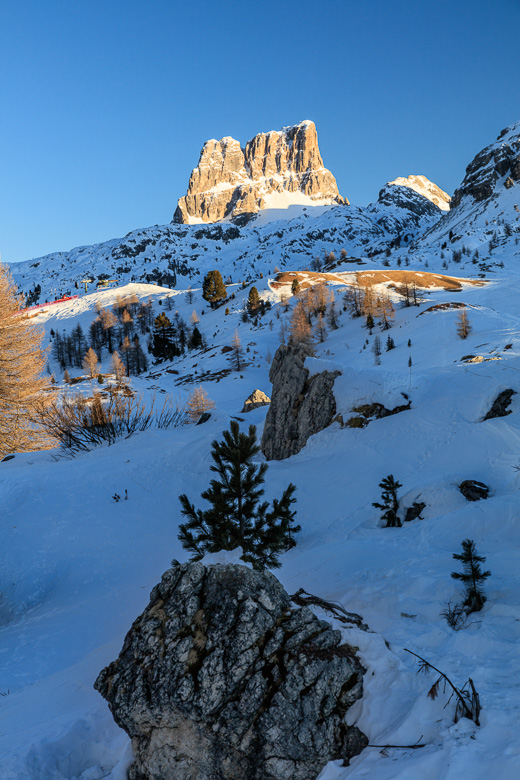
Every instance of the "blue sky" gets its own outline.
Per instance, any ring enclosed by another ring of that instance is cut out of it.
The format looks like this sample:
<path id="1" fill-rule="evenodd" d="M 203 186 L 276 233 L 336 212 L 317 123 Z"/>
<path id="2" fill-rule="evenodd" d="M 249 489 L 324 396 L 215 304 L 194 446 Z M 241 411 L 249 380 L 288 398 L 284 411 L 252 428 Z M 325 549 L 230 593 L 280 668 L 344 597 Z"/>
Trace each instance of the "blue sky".
<path id="1" fill-rule="evenodd" d="M 350 0 L 226 2 L 158 0 L 3 0 L 0 10 L 1 189 L 0 200 L 0 249 L 3 261 L 13 262 L 123 235 L 133 229 L 169 222 L 205 139 L 230 135 L 244 142 L 258 132 L 278 128 L 308 118 L 316 122 L 324 162 L 336 176 L 340 192 L 360 206 L 374 200 L 386 180 L 421 172 L 452 193 L 471 158 L 505 126 L 520 119 L 518 76 L 520 72 L 520 1 L 374 0 L 368 3 Z"/>

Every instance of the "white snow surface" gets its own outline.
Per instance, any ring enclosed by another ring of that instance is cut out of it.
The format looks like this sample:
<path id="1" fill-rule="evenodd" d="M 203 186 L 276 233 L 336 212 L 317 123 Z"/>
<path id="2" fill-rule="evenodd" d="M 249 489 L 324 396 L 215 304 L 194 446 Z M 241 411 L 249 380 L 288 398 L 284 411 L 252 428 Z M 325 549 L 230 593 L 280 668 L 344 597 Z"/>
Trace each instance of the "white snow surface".
<path id="1" fill-rule="evenodd" d="M 371 348 L 375 337 L 345 311 L 308 366 L 311 371 L 342 370 L 334 385 L 338 411 L 347 420 L 356 405 L 377 401 L 390 408 L 411 397 L 412 409 L 371 423 L 364 429 L 342 429 L 337 422 L 311 438 L 299 455 L 268 465 L 266 498 L 278 497 L 290 480 L 297 485 L 298 520 L 302 526 L 297 546 L 283 557 L 278 575 L 289 594 L 301 587 L 361 614 L 372 630 L 342 629 L 345 640 L 357 647 L 365 669 L 363 698 L 348 714 L 374 745 L 426 745 L 419 750 L 368 748 L 346 768 L 333 761 L 324 770 L 320 780 L 459 780 L 464 777 L 508 780 L 520 776 L 520 743 L 517 722 L 520 700 L 520 637 L 519 502 L 520 394 L 513 397 L 509 417 L 480 422 L 499 391 L 510 387 L 520 392 L 519 279 L 515 268 L 495 274 L 492 283 L 454 293 L 436 289 L 422 295 L 420 307 L 398 308 L 391 333 L 397 347 L 386 353 L 384 331 L 381 364 L 376 366 Z M 177 496 L 184 492 L 200 507 L 200 494 L 210 482 L 210 446 L 236 415 L 262 432 L 266 407 L 241 415 L 243 401 L 257 386 L 271 396 L 266 355 L 275 353 L 281 320 L 291 317 L 277 303 L 281 292 L 266 277 L 254 281 L 261 295 L 274 305 L 257 327 L 240 319 L 249 290 L 236 285 L 229 315 L 205 307 L 200 326 L 209 342 L 208 350 L 155 366 L 131 384 L 146 397 L 166 391 L 185 399 L 193 384 L 201 384 L 218 405 L 209 423 L 160 431 L 152 430 L 69 460 L 49 452 L 19 455 L 0 465 L 1 546 L 3 559 L 0 575 L 0 730 L 1 780 L 123 780 L 132 757 L 128 738 L 114 723 L 105 703 L 92 686 L 99 671 L 119 654 L 126 631 L 147 604 L 149 593 L 173 558 L 187 560 L 176 536 L 181 518 Z M 186 320 L 194 308 L 201 316 L 203 304 L 199 287 L 189 305 L 183 291 L 133 284 L 119 289 L 95 292 L 37 314 L 45 329 L 70 331 L 78 322 L 87 331 L 97 299 L 110 306 L 118 293 L 151 297 L 157 314 L 171 304 Z M 460 598 L 460 586 L 449 575 L 458 565 L 451 557 L 465 537 L 474 538 L 492 573 L 487 586 L 488 601 L 462 631 L 454 632 L 439 615 L 446 602 Z M 461 685 L 471 675 L 482 699 L 481 727 L 468 720 L 453 724 L 454 705 L 444 692 L 433 702 L 426 695 L 436 676 L 417 674 L 417 665 L 404 647 L 419 653 Z M 391 472 L 402 484 L 401 505 L 425 501 L 424 518 L 394 529 L 383 528 L 372 502 L 380 499 L 379 480 Z M 231 366 L 220 348 L 229 343 L 236 327 L 246 350 L 247 367 L 213 382 L 209 376 Z M 474 330 L 465 342 L 456 337 L 454 308 L 419 314 L 434 303 L 465 301 Z M 490 499 L 469 504 L 456 487 L 463 479 L 477 479 L 491 486 Z M 501 358 L 477 364 L 460 362 L 468 354 Z M 341 286 L 336 285 L 337 308 L 341 311 Z M 175 384 L 191 374 L 192 384 Z M 128 501 L 113 500 L 128 490 Z"/>
<path id="2" fill-rule="evenodd" d="M 68 460 L 52 451 L 19 455 L 0 464 L 0 766 L 0 780 L 124 780 L 132 756 L 129 742 L 92 686 L 99 671 L 119 654 L 126 632 L 148 603 L 148 594 L 173 559 L 187 560 L 177 538 L 180 514 L 177 496 L 185 492 L 197 507 L 210 479 L 210 446 L 236 415 L 262 432 L 267 407 L 241 414 L 244 399 L 257 387 L 272 397 L 268 363 L 277 348 L 281 323 L 292 315 L 278 301 L 291 288 L 274 285 L 274 268 L 302 272 L 318 256 L 346 249 L 347 258 L 333 269 L 348 284 L 357 270 L 405 269 L 486 280 L 486 285 L 447 292 L 438 287 L 420 293 L 420 306 L 403 308 L 391 287 L 397 313 L 390 333 L 397 347 L 385 351 L 387 332 L 368 333 L 362 322 L 342 310 L 342 282 L 334 284 L 339 323 L 306 364 L 310 372 L 341 370 L 334 386 L 338 413 L 347 421 L 356 406 L 377 402 L 391 408 L 411 400 L 411 409 L 370 423 L 365 429 L 332 426 L 310 438 L 301 453 L 268 465 L 265 498 L 278 497 L 290 480 L 297 485 L 298 545 L 284 556 L 277 574 L 290 594 L 302 587 L 362 615 L 371 632 L 341 628 L 345 640 L 357 647 L 365 669 L 363 697 L 347 715 L 367 735 L 372 746 L 425 744 L 420 750 L 369 747 L 347 767 L 331 761 L 319 780 L 509 780 L 520 777 L 520 663 L 519 472 L 520 430 L 520 219 L 518 185 L 507 188 L 499 181 L 491 198 L 478 204 L 469 198 L 440 219 L 409 215 L 404 207 L 376 204 L 366 208 L 293 205 L 271 208 L 289 218 L 246 225 L 156 226 L 90 247 L 81 247 L 12 266 L 16 281 L 25 292 L 40 283 L 42 302 L 74 290 L 74 282 L 103 275 L 118 279 L 118 289 L 78 291 L 79 298 L 35 313 L 46 330 L 70 332 L 79 322 L 87 333 L 98 301 L 110 306 L 121 293 L 152 300 L 155 313 L 177 311 L 187 320 L 195 309 L 209 348 L 152 368 L 131 385 L 147 399 L 172 392 L 183 403 L 194 385 L 202 384 L 217 406 L 208 423 L 160 431 L 152 430 Z M 460 631 L 453 631 L 439 614 L 447 602 L 460 599 L 460 586 L 449 574 L 460 567 L 452 557 L 465 537 L 474 539 L 492 574 L 487 583 L 487 603 Z M 465 719 L 453 724 L 454 704 L 443 690 L 434 702 L 426 696 L 436 676 L 417 674 L 417 665 L 405 647 L 423 656 L 461 686 L 471 675 L 482 700 L 481 726 Z M 418 500 L 427 503 L 422 518 L 395 529 L 382 528 L 373 502 L 380 499 L 379 481 L 390 473 L 403 484 L 399 492 L 402 509 Z M 234 297 L 222 308 L 210 310 L 200 296 L 202 276 L 219 267 Z M 251 283 L 274 306 L 256 325 L 241 320 Z M 464 342 L 456 336 L 457 308 L 426 311 L 432 304 L 465 302 L 473 329 Z M 229 344 L 238 328 L 248 366 L 235 373 L 221 347 Z M 465 479 L 481 480 L 491 488 L 487 501 L 467 502 L 457 487 Z M 499 391 L 514 389 L 509 416 L 482 421 Z M 377 334 L 382 342 L 381 364 L 376 366 L 372 349 Z M 61 387 L 61 373 L 51 354 L 49 364 Z M 185 292 L 191 284 L 195 301 L 188 305 Z M 514 125 L 499 142 L 506 142 L 519 128 Z M 88 381 L 74 386 L 90 394 Z M 468 355 L 483 360 L 479 363 L 464 362 Z M 114 501 L 127 490 L 128 500 Z"/>

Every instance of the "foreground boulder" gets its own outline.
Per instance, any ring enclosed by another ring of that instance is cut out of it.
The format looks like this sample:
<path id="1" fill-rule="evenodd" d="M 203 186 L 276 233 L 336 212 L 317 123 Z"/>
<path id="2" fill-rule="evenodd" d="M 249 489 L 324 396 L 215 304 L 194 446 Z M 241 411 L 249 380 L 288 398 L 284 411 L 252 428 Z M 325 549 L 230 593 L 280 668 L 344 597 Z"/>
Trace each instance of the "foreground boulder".
<path id="1" fill-rule="evenodd" d="M 325 371 L 309 377 L 310 371 L 304 366 L 305 359 L 311 355 L 311 350 L 305 343 L 294 346 L 281 345 L 274 356 L 269 376 L 273 386 L 271 404 L 267 413 L 261 444 L 262 451 L 267 459 L 281 460 L 297 453 L 304 447 L 309 437 L 327 427 L 332 422 L 336 412 L 336 402 L 333 390 L 334 382 L 340 371 Z"/>
<path id="2" fill-rule="evenodd" d="M 358 728 L 345 725 L 345 713 L 362 694 L 362 668 L 351 647 L 340 643 L 340 634 L 306 608 L 295 608 L 278 580 L 271 573 L 254 571 L 242 565 L 179 564 L 165 573 L 152 592 L 149 605 L 130 629 L 118 659 L 101 672 L 94 686 L 108 702 L 116 723 L 130 735 L 136 760 L 129 771 L 129 780 L 310 780 L 318 775 L 329 760 L 348 758 L 359 753 L 368 742 Z"/>

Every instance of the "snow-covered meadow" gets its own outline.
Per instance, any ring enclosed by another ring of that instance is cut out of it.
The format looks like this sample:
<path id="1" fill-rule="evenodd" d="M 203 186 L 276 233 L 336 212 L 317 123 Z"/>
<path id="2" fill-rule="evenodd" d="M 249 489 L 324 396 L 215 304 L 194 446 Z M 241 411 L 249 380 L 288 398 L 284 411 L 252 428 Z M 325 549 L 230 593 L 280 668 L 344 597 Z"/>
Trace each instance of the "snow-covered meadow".
<path id="1" fill-rule="evenodd" d="M 323 772 L 320 780 L 426 780 L 493 777 L 503 780 L 520 776 L 520 742 L 517 735 L 520 663 L 516 649 L 520 633 L 519 525 L 520 395 L 513 396 L 510 416 L 481 422 L 499 391 L 509 388 L 520 391 L 519 278 L 511 266 L 481 287 L 465 285 L 456 293 L 434 287 L 421 293 L 419 307 L 402 307 L 395 291 L 396 317 L 390 332 L 396 348 L 385 352 L 386 332 L 380 333 L 383 351 L 377 366 L 372 349 L 375 336 L 342 308 L 342 283 L 334 284 L 340 327 L 332 331 L 307 363 L 311 372 L 333 367 L 343 371 L 335 384 L 338 412 L 346 420 L 357 405 L 378 402 L 391 409 L 409 395 L 412 409 L 370 423 L 366 428 L 342 428 L 338 421 L 312 438 L 298 455 L 268 465 L 266 497 L 278 496 L 290 480 L 297 485 L 297 518 L 302 527 L 297 546 L 283 557 L 278 576 L 290 594 L 301 587 L 361 614 L 372 630 L 343 629 L 346 641 L 357 647 L 366 669 L 364 698 L 349 714 L 374 745 L 426 745 L 418 750 L 369 747 L 346 768 L 332 762 Z M 101 669 L 118 655 L 125 634 L 172 558 L 186 559 L 176 535 L 180 518 L 178 495 L 184 491 L 196 503 L 209 480 L 210 446 L 234 416 L 262 430 L 266 408 L 241 414 L 243 400 L 257 387 L 271 395 L 268 358 L 278 348 L 280 325 L 291 316 L 279 303 L 281 291 L 266 274 L 255 286 L 273 305 L 256 327 L 241 320 L 248 290 L 236 285 L 229 315 L 206 307 L 200 325 L 209 349 L 154 366 L 131 384 L 147 398 L 169 392 L 184 401 L 193 385 L 201 383 L 217 406 L 205 425 L 153 430 L 73 458 L 57 457 L 53 451 L 21 455 L 0 465 L 0 530 L 3 561 L 0 573 L 0 777 L 4 780 L 124 780 L 131 755 L 128 741 L 91 685 Z M 131 285 L 93 293 L 37 314 L 46 330 L 71 330 L 79 322 L 86 331 L 95 314 L 96 300 L 110 306 L 118 293 L 151 297 L 156 315 L 165 308 L 166 296 L 185 319 L 204 308 L 198 287 L 189 305 L 184 288 L 173 291 L 151 285 Z M 439 615 L 446 603 L 459 597 L 461 588 L 449 575 L 458 565 L 451 559 L 465 537 L 474 539 L 492 574 L 487 584 L 488 601 L 462 631 L 454 632 Z M 424 656 L 460 686 L 471 675 L 482 699 L 481 727 L 466 719 L 453 724 L 454 703 L 443 693 L 433 702 L 426 695 L 436 677 L 417 674 L 417 665 L 404 647 Z M 382 528 L 372 502 L 380 499 L 379 480 L 391 472 L 403 485 L 399 496 L 406 507 L 417 499 L 427 503 L 422 518 L 398 528 Z M 424 312 L 434 304 L 455 301 L 466 303 L 473 330 L 464 342 L 456 336 L 456 308 Z M 487 501 L 468 502 L 456 487 L 465 479 L 482 480 L 492 491 Z M 248 365 L 237 373 L 223 352 L 237 328 Z M 480 364 L 461 361 L 466 355 L 482 356 Z M 60 382 L 60 371 L 50 358 L 50 366 Z M 128 500 L 114 501 L 127 490 Z"/>

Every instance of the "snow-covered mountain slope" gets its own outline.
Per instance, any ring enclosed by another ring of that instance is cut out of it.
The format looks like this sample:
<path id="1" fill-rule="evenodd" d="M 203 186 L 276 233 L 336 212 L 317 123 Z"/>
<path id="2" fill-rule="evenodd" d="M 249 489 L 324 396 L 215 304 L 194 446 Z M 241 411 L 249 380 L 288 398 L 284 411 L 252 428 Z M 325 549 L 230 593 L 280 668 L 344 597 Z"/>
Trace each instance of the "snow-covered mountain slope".
<path id="1" fill-rule="evenodd" d="M 423 175 L 411 175 L 407 177 L 398 177 L 389 184 L 404 186 L 413 190 L 427 198 L 435 205 L 443 211 L 449 211 L 451 199 L 449 195 Z"/>
<path id="2" fill-rule="evenodd" d="M 418 241 L 415 248 L 421 252 L 442 246 L 449 251 L 466 247 L 473 252 L 477 249 L 481 256 L 495 255 L 499 262 L 505 256 L 518 255 L 518 243 L 520 236 L 520 121 L 501 131 L 496 140 L 477 154 L 467 167 L 464 179 L 453 195 L 449 214 Z"/>
<path id="3" fill-rule="evenodd" d="M 260 214 L 257 221 L 241 227 L 227 223 L 211 225 L 165 225 L 134 231 L 123 238 L 52 254 L 33 260 L 11 265 L 11 270 L 18 287 L 28 295 L 39 284 L 41 288 L 40 301 L 49 300 L 66 292 L 73 292 L 83 279 L 117 279 L 119 283 L 155 283 L 181 288 L 198 283 L 209 270 L 218 268 L 224 277 L 236 282 L 247 281 L 274 273 L 275 268 L 309 268 L 317 257 L 323 263 L 333 251 L 338 258 L 344 249 L 350 259 L 362 259 L 383 251 L 399 236 L 399 243 L 404 246 L 438 221 L 443 213 L 425 197 L 403 185 L 386 185 L 377 202 L 366 208 L 351 206 L 293 206 L 287 209 L 287 216 L 292 217 L 296 208 L 298 217 L 270 221 L 270 208 Z M 276 211 L 281 206 L 273 199 L 271 206 Z"/>
<path id="4" fill-rule="evenodd" d="M 517 733 L 520 662 L 516 651 L 520 622 L 520 577 L 517 563 L 520 421 L 520 321 L 517 304 L 520 282 L 507 268 L 481 286 L 462 283 L 456 293 L 437 285 L 420 293 L 420 306 L 402 307 L 389 268 L 367 264 L 377 290 L 388 290 L 397 306 L 392 330 L 370 332 L 341 308 L 345 276 L 329 280 L 335 292 L 339 324 L 306 362 L 311 371 L 335 368 L 343 372 L 334 385 L 338 411 L 346 421 L 356 406 L 376 402 L 392 408 L 409 396 L 411 409 L 355 429 L 336 423 L 311 438 L 299 455 L 269 464 L 265 498 L 277 497 L 290 480 L 297 485 L 298 519 L 302 526 L 297 546 L 283 557 L 279 578 L 291 594 L 301 587 L 362 614 L 372 632 L 343 629 L 345 639 L 358 648 L 366 669 L 364 698 L 351 714 L 373 745 L 426 745 L 419 750 L 368 748 L 346 768 L 333 761 L 323 772 L 320 780 L 376 780 L 513 778 L 520 775 L 520 746 Z M 266 276 L 254 281 L 261 295 L 274 305 L 257 323 L 242 321 L 248 290 L 236 285 L 228 310 L 204 308 L 200 287 L 189 304 L 181 278 L 177 290 L 136 285 L 82 295 L 79 299 L 40 311 L 37 317 L 48 333 L 89 326 L 97 301 L 108 307 L 120 293 L 152 298 L 155 313 L 177 311 L 186 320 L 195 308 L 208 348 L 155 366 L 131 384 L 147 398 L 165 391 L 184 397 L 199 382 L 218 406 L 207 424 L 143 433 L 71 459 L 54 457 L 52 452 L 20 455 L 0 465 L 2 624 L 0 628 L 0 743 L 2 780 L 124 780 L 131 755 L 127 736 L 117 728 L 92 684 L 99 670 L 118 655 L 126 631 L 147 602 L 149 592 L 173 558 L 186 559 L 177 539 L 180 493 L 185 492 L 196 502 L 209 481 L 210 446 L 234 416 L 263 428 L 266 407 L 242 415 L 242 402 L 257 386 L 270 396 L 269 359 L 278 346 L 280 326 L 292 316 L 279 301 L 287 287 Z M 488 601 L 462 631 L 453 631 L 439 615 L 447 601 L 460 599 L 460 587 L 449 575 L 458 565 L 451 557 L 466 537 L 474 539 L 492 574 L 487 584 Z M 426 696 L 436 676 L 417 675 L 417 666 L 404 647 L 421 654 L 460 685 L 471 675 L 482 699 L 481 727 L 464 719 L 453 725 L 454 704 L 442 690 L 433 702 Z M 423 517 L 397 528 L 383 528 L 372 502 L 380 499 L 379 480 L 391 472 L 400 482 L 403 507 L 418 499 L 426 504 Z M 478 479 L 491 487 L 487 501 L 469 503 L 456 487 L 465 479 Z M 482 421 L 498 392 L 515 389 L 509 416 Z M 248 365 L 234 372 L 224 348 L 238 328 Z M 456 302 L 466 303 L 473 330 L 464 342 L 456 336 Z M 379 335 L 383 349 L 378 366 L 372 350 Z M 385 351 L 386 336 L 394 338 L 395 349 Z M 356 269 L 346 263 L 335 270 L 345 274 Z M 51 354 L 50 365 L 59 381 L 61 374 Z M 483 359 L 481 363 L 467 362 L 469 354 Z M 112 499 L 128 490 L 128 501 Z M 321 277 L 307 274 L 309 284 Z"/>

